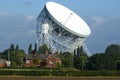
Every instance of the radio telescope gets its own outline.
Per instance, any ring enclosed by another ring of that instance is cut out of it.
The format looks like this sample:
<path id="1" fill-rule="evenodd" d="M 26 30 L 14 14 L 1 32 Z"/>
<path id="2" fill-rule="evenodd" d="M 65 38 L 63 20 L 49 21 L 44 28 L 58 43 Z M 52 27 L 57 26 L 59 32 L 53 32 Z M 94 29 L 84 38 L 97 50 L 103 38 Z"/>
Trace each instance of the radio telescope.
<path id="1" fill-rule="evenodd" d="M 73 52 L 74 50 L 75 49 L 83 45 L 86 38 L 90 35 L 91 31 L 89 27 L 83 20 L 83 19 L 76 14 L 74 12 L 67 8 L 57 3 L 53 2 L 47 2 L 43 9 L 42 10 L 40 14 L 37 18 L 36 30 L 37 34 L 37 42 L 38 46 L 43 46 L 41 45 L 45 44 L 49 47 L 52 52 L 57 52 L 55 51 L 62 52 Z"/>

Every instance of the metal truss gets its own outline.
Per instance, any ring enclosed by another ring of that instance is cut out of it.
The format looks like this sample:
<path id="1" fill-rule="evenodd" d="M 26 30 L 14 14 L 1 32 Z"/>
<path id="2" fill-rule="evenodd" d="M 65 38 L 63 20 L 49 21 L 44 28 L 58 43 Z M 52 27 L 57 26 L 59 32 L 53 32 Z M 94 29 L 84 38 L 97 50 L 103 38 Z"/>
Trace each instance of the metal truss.
<path id="1" fill-rule="evenodd" d="M 54 23 L 54 19 L 53 21 L 47 13 L 47 10 L 44 8 L 38 17 L 37 20 L 36 30 L 37 34 L 37 42 L 38 46 L 43 46 L 41 45 L 45 44 L 49 47 L 52 52 L 57 52 L 55 51 L 62 52 L 73 52 L 75 48 L 76 49 L 79 45 L 79 47 L 82 46 L 83 43 L 85 39 L 84 37 L 80 37 L 73 34 L 59 26 L 55 21 Z"/>
<path id="2" fill-rule="evenodd" d="M 84 50 L 90 58 L 91 54 L 85 43 L 83 43 L 82 46 Z"/>

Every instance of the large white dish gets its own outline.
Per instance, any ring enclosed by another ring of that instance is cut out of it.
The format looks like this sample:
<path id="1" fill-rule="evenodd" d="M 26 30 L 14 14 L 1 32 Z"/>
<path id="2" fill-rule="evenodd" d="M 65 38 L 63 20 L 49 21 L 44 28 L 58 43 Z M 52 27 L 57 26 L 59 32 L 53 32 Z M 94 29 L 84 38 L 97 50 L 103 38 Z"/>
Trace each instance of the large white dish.
<path id="1" fill-rule="evenodd" d="M 69 9 L 65 7 L 64 6 L 54 2 L 47 2 L 46 4 L 46 8 L 49 16 L 59 25 L 66 30 L 69 31 L 69 32 L 81 37 L 86 37 L 90 35 L 91 31 L 89 27 L 84 20 L 72 11 Z"/>

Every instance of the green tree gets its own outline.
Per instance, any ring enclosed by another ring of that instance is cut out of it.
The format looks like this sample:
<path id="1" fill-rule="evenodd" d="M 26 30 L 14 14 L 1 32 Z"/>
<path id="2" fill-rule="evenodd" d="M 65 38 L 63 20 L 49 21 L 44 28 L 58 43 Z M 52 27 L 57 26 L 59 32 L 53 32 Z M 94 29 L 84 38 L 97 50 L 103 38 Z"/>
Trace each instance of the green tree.
<path id="1" fill-rule="evenodd" d="M 86 69 L 86 64 L 88 60 L 88 59 L 87 55 L 81 55 L 80 58 L 81 66 L 80 66 L 82 70 Z"/>
<path id="2" fill-rule="evenodd" d="M 19 45 L 17 43 L 15 50 L 19 50 Z"/>
<path id="3" fill-rule="evenodd" d="M 120 60 L 119 60 L 117 61 L 116 62 L 116 70 L 120 70 Z"/>
<path id="4" fill-rule="evenodd" d="M 77 52 L 77 56 L 81 56 L 80 55 L 85 53 L 82 46 L 80 48 L 79 45 L 76 52 L 74 49 L 74 53 Z"/>
<path id="5" fill-rule="evenodd" d="M 110 45 L 106 48 L 105 53 L 110 54 L 120 53 L 120 46 L 117 44 L 112 44 Z"/>
<path id="6" fill-rule="evenodd" d="M 23 51 L 22 49 L 18 51 L 15 55 L 15 62 L 18 66 L 22 66 L 23 60 L 23 59 L 26 55 L 24 49 Z"/>
<path id="7" fill-rule="evenodd" d="M 80 56 L 80 49 L 78 45 L 77 52 L 77 56 Z"/>
<path id="8" fill-rule="evenodd" d="M 80 56 L 74 55 L 74 67 L 78 69 L 81 69 Z"/>
<path id="9" fill-rule="evenodd" d="M 34 49 L 37 53 L 37 43 L 35 43 Z"/>
<path id="10" fill-rule="evenodd" d="M 13 51 L 14 51 L 15 47 L 14 49 L 14 44 L 11 44 L 10 46 L 10 50 Z"/>
<path id="11" fill-rule="evenodd" d="M 81 70 L 85 69 L 88 57 L 86 53 L 84 51 L 82 45 L 80 48 L 78 45 L 77 52 L 77 56 L 74 52 L 74 67 L 78 69 L 82 69 Z"/>
<path id="12" fill-rule="evenodd" d="M 43 54 L 44 54 L 47 50 L 49 54 L 50 53 L 50 49 L 48 48 L 46 44 L 43 44 L 43 45 L 39 47 L 38 53 Z"/>
<path id="13" fill-rule="evenodd" d="M 11 61 L 11 65 L 9 65 L 13 68 L 16 68 L 17 66 L 15 62 L 13 61 Z"/>
<path id="14" fill-rule="evenodd" d="M 19 50 L 21 49 L 16 50 L 10 49 L 6 49 L 6 51 L 5 49 L 1 55 L 3 59 L 4 57 L 4 59 L 8 60 L 8 53 L 9 55 L 9 59 L 11 62 L 11 67 L 20 66 L 21 66 L 23 61 L 23 57 L 25 57 L 25 55 L 26 55 L 24 50 Z"/>
<path id="15" fill-rule="evenodd" d="M 81 54 L 80 56 L 76 56 L 78 55 L 74 56 L 74 67 L 78 69 L 82 70 L 86 69 L 86 65 L 88 60 L 88 56 L 85 54 Z"/>
<path id="16" fill-rule="evenodd" d="M 61 62 L 62 62 L 62 66 L 67 67 L 73 67 L 73 54 L 68 52 L 64 52 L 63 54 L 60 54 Z"/>
<path id="17" fill-rule="evenodd" d="M 116 68 L 116 66 L 114 60 L 112 59 L 113 58 L 103 53 L 98 53 L 100 54 L 95 54 L 89 58 L 87 66 L 87 69 L 98 70 L 115 70 Z"/>
<path id="18" fill-rule="evenodd" d="M 57 64 L 58 65 L 56 65 L 59 70 L 61 66 L 61 65 L 58 61 Z"/>
<path id="19" fill-rule="evenodd" d="M 28 48 L 28 53 L 29 55 L 32 51 L 32 45 L 31 42 Z"/>
<path id="20" fill-rule="evenodd" d="M 112 44 L 108 46 L 105 51 L 105 54 L 111 57 L 114 61 L 115 64 L 116 62 L 116 66 L 117 68 L 115 69 L 118 69 L 119 63 L 118 61 L 120 60 L 120 45 L 116 44 Z"/>
<path id="21" fill-rule="evenodd" d="M 1 58 L 8 60 L 8 53 L 9 49 L 4 50 L 1 54 Z"/>

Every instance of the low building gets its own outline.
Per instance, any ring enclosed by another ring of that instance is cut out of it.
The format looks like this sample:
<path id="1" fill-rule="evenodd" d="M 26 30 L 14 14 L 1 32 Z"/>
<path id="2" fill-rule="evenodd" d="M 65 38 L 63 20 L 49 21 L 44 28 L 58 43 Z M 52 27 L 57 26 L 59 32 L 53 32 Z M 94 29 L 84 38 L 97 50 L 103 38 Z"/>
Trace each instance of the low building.
<path id="1" fill-rule="evenodd" d="M 0 58 L 0 67 L 7 67 L 7 60 L 3 59 Z"/>
<path id="2" fill-rule="evenodd" d="M 43 67 L 52 68 L 56 68 L 60 63 L 61 65 L 61 59 L 59 58 L 59 54 L 57 53 L 48 54 L 47 52 L 44 54 L 38 54 L 37 52 L 33 51 L 32 53 L 27 55 L 25 59 L 26 62 L 25 66 L 30 67 L 37 67 L 35 66 Z"/>

